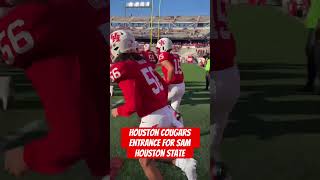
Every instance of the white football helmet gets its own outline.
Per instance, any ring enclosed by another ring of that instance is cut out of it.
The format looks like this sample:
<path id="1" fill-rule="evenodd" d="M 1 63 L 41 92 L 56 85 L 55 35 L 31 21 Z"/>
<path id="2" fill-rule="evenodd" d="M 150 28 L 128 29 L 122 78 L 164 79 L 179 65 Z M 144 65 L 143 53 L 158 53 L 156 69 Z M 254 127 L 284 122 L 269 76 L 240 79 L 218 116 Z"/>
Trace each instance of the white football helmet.
<path id="1" fill-rule="evenodd" d="M 156 47 L 160 49 L 160 52 L 166 52 L 170 50 L 172 50 L 173 45 L 172 41 L 168 38 L 161 38 L 157 43 Z"/>
<path id="2" fill-rule="evenodd" d="M 128 31 L 121 30 L 117 30 L 117 31 L 112 32 L 110 36 L 110 47 L 111 53 L 113 56 L 115 60 L 120 54 L 125 53 L 135 52 L 136 50 L 135 43 L 135 39 L 132 33 Z"/>
<path id="3" fill-rule="evenodd" d="M 149 51 L 150 49 L 150 45 L 149 44 L 145 44 L 144 47 L 144 51 Z"/>

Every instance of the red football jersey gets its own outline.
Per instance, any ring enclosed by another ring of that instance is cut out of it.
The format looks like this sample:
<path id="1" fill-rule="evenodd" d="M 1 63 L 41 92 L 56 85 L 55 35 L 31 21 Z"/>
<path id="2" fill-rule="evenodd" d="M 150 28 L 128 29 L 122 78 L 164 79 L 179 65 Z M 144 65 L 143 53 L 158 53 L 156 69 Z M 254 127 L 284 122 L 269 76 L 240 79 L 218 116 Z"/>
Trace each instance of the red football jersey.
<path id="1" fill-rule="evenodd" d="M 114 82 L 118 83 L 124 95 L 126 103 L 118 108 L 118 112 L 120 116 L 128 116 L 132 114 L 135 110 L 139 117 L 143 117 L 167 105 L 167 100 L 168 88 L 163 81 L 160 75 L 152 68 L 151 64 L 144 60 L 139 61 L 128 60 L 114 63 L 110 69 L 110 79 Z M 129 79 L 131 81 L 124 82 Z"/>
<path id="2" fill-rule="evenodd" d="M 179 84 L 184 82 L 184 75 L 181 66 L 180 58 L 179 58 L 175 55 L 172 54 L 168 52 L 161 52 L 159 55 L 159 61 L 160 63 L 167 60 L 168 61 L 172 64 L 174 68 L 174 72 L 172 80 L 169 82 L 168 83 L 167 74 L 168 76 L 167 70 L 163 65 L 162 67 L 162 73 L 163 71 L 165 81 L 169 84 Z"/>
<path id="3" fill-rule="evenodd" d="M 174 58 L 178 61 L 180 62 L 181 65 L 181 60 L 179 54 L 173 54 Z"/>
<path id="4" fill-rule="evenodd" d="M 49 8 L 47 4 L 33 3 L 29 3 L 18 6 L 9 12 L 0 22 L 0 44 L 2 53 L 2 57 L 4 61 L 8 64 L 13 65 L 20 67 L 25 67 L 31 64 L 31 61 L 36 61 L 39 59 L 46 57 L 50 54 L 55 54 L 58 49 L 56 49 L 54 45 L 57 44 L 56 40 L 54 35 L 49 36 L 52 32 L 51 26 L 53 26 L 52 22 L 48 22 L 47 20 L 49 17 Z M 46 50 L 48 47 L 52 47 L 50 51 Z"/>
<path id="5" fill-rule="evenodd" d="M 234 58 L 236 54 L 236 47 L 235 40 L 233 35 L 230 31 L 228 25 L 227 11 L 229 4 L 229 0 L 214 0 L 216 1 L 212 1 L 213 9 L 213 15 L 211 20 L 213 26 L 213 30 L 211 38 L 213 39 L 210 42 L 211 46 L 210 46 L 212 54 L 213 59 L 214 60 L 210 62 L 213 63 L 212 66 L 211 70 L 222 70 L 233 66 L 234 64 Z"/>
<path id="6" fill-rule="evenodd" d="M 85 46 L 73 42 L 79 41 L 79 37 L 81 37 L 83 42 L 88 42 L 93 38 L 86 34 L 94 34 L 91 27 L 94 25 L 98 28 L 103 20 L 103 14 L 98 10 L 90 6 L 88 2 L 77 2 L 72 0 L 66 1 L 50 0 L 47 2 L 36 2 L 24 3 L 13 8 L 0 22 L 0 45 L 2 53 L 2 57 L 6 63 L 22 68 L 28 67 L 32 62 L 58 54 L 70 53 L 72 51 L 77 51 Z M 74 30 L 76 26 L 80 26 L 80 24 L 86 24 L 86 27 Z M 82 19 L 81 14 L 87 18 L 85 21 Z M 72 6 L 73 7 L 72 14 L 71 11 Z M 91 38 L 90 40 L 86 38 Z"/>

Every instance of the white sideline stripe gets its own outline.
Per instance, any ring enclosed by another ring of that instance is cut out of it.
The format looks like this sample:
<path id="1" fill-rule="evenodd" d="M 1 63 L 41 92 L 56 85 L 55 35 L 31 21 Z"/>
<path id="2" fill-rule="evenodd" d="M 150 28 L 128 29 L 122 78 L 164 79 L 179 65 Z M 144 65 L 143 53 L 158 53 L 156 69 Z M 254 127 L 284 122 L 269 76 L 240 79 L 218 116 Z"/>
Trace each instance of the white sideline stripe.
<path id="1" fill-rule="evenodd" d="M 17 130 L 13 131 L 17 133 L 9 135 L 3 136 L 3 137 L 8 140 L 13 140 L 18 137 L 22 134 L 34 131 L 34 130 L 39 129 L 44 122 L 40 120 L 34 120 L 36 121 L 32 121 L 26 124 L 21 128 L 15 129 Z M 120 104 L 124 102 L 124 101 L 125 100 L 121 99 L 112 104 L 112 108 L 113 108 Z"/>
<path id="2" fill-rule="evenodd" d="M 34 120 L 36 121 L 32 121 L 26 124 L 21 128 L 19 128 L 14 131 L 16 133 L 12 134 L 3 136 L 7 141 L 13 140 L 17 138 L 22 134 L 26 133 L 31 132 L 40 128 L 44 122 L 45 121 L 38 120 Z M 112 104 L 112 108 L 124 102 L 124 101 L 125 100 L 121 99 Z"/>
<path id="3" fill-rule="evenodd" d="M 206 97 L 196 98 L 192 98 L 192 97 L 188 100 L 210 100 L 210 96 Z"/>
<path id="4" fill-rule="evenodd" d="M 114 103 L 112 103 L 111 107 L 113 108 L 120 104 L 124 102 L 124 101 L 125 100 L 121 99 L 119 100 Z"/>
<path id="5" fill-rule="evenodd" d="M 22 132 L 25 133 L 25 132 L 29 132 L 38 128 L 44 123 L 44 121 L 36 120 L 34 121 L 33 121 L 27 124 L 22 128 L 18 131 Z"/>
<path id="6" fill-rule="evenodd" d="M 43 122 L 44 121 L 36 120 L 34 121 L 32 121 L 26 124 L 21 128 L 19 128 L 14 131 L 15 133 L 16 134 L 12 134 L 4 136 L 3 136 L 4 138 L 10 141 L 11 140 L 13 140 L 21 136 L 22 134 L 34 131 L 35 130 L 39 129 L 39 128 Z"/>

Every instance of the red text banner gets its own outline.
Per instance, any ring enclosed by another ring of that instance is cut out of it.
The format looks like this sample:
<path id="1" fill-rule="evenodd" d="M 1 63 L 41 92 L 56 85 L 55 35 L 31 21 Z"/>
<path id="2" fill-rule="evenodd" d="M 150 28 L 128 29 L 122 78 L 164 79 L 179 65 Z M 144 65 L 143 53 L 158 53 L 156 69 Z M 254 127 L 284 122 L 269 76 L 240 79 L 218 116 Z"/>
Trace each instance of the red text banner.
<path id="1" fill-rule="evenodd" d="M 192 158 L 194 154 L 194 149 L 200 147 L 200 128 L 121 128 L 121 144 L 122 148 L 127 149 L 127 158 L 150 158 L 157 159 L 180 158 Z"/>

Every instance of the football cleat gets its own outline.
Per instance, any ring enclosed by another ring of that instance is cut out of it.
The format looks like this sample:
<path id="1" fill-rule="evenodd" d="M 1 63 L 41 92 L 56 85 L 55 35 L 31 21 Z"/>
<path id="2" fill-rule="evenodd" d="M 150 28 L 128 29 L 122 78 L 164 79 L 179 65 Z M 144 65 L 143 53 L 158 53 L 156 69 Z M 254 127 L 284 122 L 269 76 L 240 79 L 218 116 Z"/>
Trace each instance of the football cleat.
<path id="1" fill-rule="evenodd" d="M 182 114 L 176 111 L 175 110 L 174 114 L 177 120 L 183 124 L 183 121 Z"/>
<path id="2" fill-rule="evenodd" d="M 187 177 L 188 180 L 196 180 L 197 178 L 197 174 L 196 170 L 197 162 L 195 159 L 191 158 L 182 159 L 178 158 L 180 159 L 176 159 L 176 163 L 175 165 L 181 169 Z"/>

